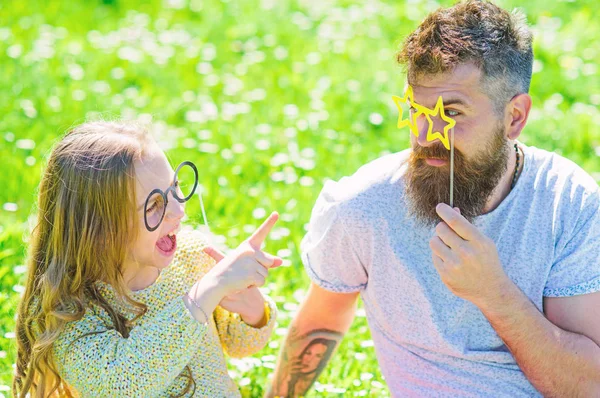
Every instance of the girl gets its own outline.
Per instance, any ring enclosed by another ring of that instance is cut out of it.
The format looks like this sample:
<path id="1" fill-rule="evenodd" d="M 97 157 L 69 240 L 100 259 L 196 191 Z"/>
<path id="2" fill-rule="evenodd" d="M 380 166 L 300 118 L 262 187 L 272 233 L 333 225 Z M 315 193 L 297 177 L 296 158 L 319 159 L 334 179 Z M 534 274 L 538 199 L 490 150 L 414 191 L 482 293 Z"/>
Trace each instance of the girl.
<path id="1" fill-rule="evenodd" d="M 198 171 L 191 162 L 183 162 L 174 173 L 162 151 L 145 131 L 137 127 L 118 123 L 99 122 L 81 125 L 66 135 L 52 151 L 39 189 L 38 220 L 31 237 L 26 289 L 18 310 L 17 325 L 17 359 L 13 390 L 18 397 L 79 396 L 119 396 L 136 397 L 165 396 L 240 396 L 239 392 L 227 372 L 224 351 L 235 357 L 250 355 L 265 346 L 275 323 L 276 307 L 270 299 L 265 299 L 256 287 L 264 284 L 269 269 L 281 265 L 281 259 L 261 251 L 260 247 L 277 218 L 276 212 L 246 241 L 226 257 L 206 244 L 197 233 L 178 233 L 184 212 L 184 202 L 192 196 L 197 185 Z M 178 185 L 183 174 L 187 180 L 185 185 Z"/>

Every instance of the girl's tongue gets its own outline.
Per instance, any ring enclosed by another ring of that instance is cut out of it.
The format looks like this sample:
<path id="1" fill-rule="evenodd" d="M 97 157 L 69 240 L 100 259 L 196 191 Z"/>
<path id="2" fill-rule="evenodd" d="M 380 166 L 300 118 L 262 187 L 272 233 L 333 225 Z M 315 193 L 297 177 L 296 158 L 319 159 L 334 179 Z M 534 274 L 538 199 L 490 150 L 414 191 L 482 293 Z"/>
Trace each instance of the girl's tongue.
<path id="1" fill-rule="evenodd" d="M 172 252 L 175 248 L 176 244 L 176 236 L 170 237 L 168 235 L 159 239 L 156 244 L 160 250 L 167 254 Z"/>

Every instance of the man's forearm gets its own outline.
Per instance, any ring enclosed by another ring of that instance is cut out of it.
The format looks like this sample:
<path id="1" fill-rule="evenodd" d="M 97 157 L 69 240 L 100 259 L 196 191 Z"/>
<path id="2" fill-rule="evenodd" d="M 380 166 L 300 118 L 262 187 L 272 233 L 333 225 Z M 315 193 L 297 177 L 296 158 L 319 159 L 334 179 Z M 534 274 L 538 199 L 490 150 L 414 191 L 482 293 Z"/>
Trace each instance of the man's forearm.
<path id="1" fill-rule="evenodd" d="M 321 373 L 339 345 L 344 335 L 348 330 L 354 318 L 358 293 L 351 293 L 347 294 L 330 292 L 312 283 L 309 291 L 298 312 L 292 321 L 284 345 L 281 349 L 273 381 L 265 397 L 297 397 L 305 395 Z"/>
<path id="2" fill-rule="evenodd" d="M 501 295 L 494 302 L 478 305 L 492 326 L 508 347 L 527 378 L 545 396 L 557 397 L 600 396 L 600 348 L 594 341 L 583 335 L 566 331 L 551 323 L 531 302 L 515 284 L 508 284 Z"/>
<path id="3" fill-rule="evenodd" d="M 271 397 L 298 397 L 306 394 L 323 370 L 342 339 L 343 332 L 325 329 L 316 329 L 300 334 L 297 328 L 292 326 L 286 339 L 285 344 L 281 351 L 271 387 L 266 396 Z"/>

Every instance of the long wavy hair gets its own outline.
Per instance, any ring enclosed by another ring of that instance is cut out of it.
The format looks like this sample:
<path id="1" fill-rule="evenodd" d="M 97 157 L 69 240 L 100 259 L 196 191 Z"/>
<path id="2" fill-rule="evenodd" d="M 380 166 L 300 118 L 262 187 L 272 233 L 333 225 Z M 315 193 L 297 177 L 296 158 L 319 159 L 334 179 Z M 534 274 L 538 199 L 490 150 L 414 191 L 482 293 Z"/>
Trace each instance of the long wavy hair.
<path id="1" fill-rule="evenodd" d="M 134 161 L 144 157 L 146 148 L 153 141 L 146 130 L 137 125 L 112 122 L 91 122 L 75 127 L 55 146 L 51 153 L 39 187 L 37 221 L 30 238 L 27 264 L 28 272 L 25 290 L 19 305 L 16 324 L 17 359 L 12 391 L 16 397 L 43 398 L 57 396 L 77 397 L 77 392 L 62 379 L 54 363 L 52 346 L 68 322 L 80 320 L 91 303 L 101 307 L 110 315 L 113 322 L 112 327 L 125 338 L 129 336 L 133 321 L 146 313 L 147 307 L 129 296 L 123 277 L 123 265 L 128 255 L 129 245 L 135 238 L 139 227 L 137 217 L 132 217 L 136 208 Z M 96 281 L 103 281 L 111 285 L 125 304 L 136 312 L 130 321 L 104 299 L 97 288 Z M 190 368 L 186 366 L 184 374 L 189 379 L 183 396 L 195 385 Z"/>

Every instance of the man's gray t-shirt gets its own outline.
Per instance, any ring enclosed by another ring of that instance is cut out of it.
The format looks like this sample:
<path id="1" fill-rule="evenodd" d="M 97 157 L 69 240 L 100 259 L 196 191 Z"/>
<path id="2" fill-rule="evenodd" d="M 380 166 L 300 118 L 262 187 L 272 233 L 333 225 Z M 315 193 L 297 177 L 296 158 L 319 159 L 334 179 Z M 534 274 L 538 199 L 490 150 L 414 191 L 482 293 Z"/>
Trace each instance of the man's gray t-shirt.
<path id="1" fill-rule="evenodd" d="M 380 158 L 362 167 L 354 175 L 326 183 L 314 207 L 307 235 L 302 242 L 302 256 L 305 267 L 313 282 L 332 292 L 361 292 L 381 371 L 393 396 L 540 396 L 522 372 L 510 352 L 478 308 L 471 303 L 452 294 L 442 282 L 433 264 L 429 242 L 434 233 L 434 228 L 421 226 L 407 211 L 404 180 L 409 150 Z M 495 242 L 505 272 L 541 312 L 544 297 L 572 296 L 600 291 L 600 218 L 598 185 L 591 177 L 571 161 L 538 148 L 522 145 L 525 156 L 524 169 L 514 188 L 496 209 L 475 219 L 474 225 Z"/>

